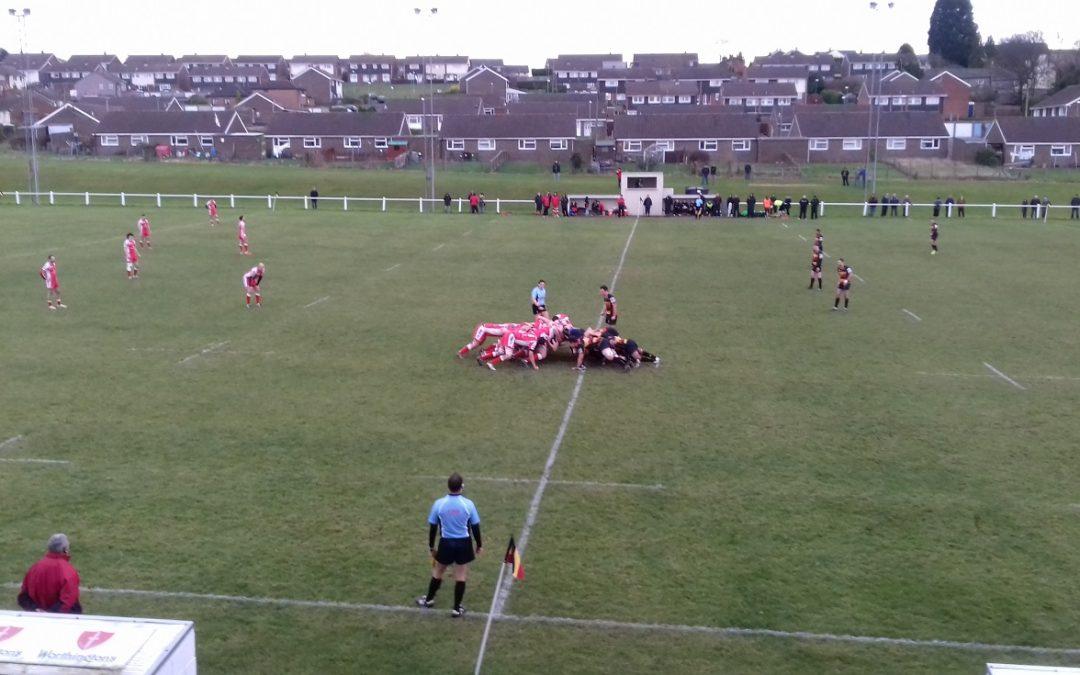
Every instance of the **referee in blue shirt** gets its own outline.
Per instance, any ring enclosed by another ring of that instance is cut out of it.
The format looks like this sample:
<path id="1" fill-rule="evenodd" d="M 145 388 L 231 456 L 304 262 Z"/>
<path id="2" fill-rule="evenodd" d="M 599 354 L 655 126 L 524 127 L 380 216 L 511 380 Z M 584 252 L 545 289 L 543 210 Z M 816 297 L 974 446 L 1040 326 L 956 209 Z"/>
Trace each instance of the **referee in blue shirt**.
<path id="1" fill-rule="evenodd" d="M 455 472 L 448 479 L 448 494 L 434 502 L 428 516 L 429 532 L 429 549 L 434 559 L 433 571 L 427 594 L 417 599 L 417 605 L 424 608 L 433 606 L 435 596 L 442 583 L 442 579 L 448 566 L 455 565 L 454 576 L 455 580 L 454 603 L 451 616 L 455 618 L 463 616 L 465 612 L 462 602 L 465 592 L 469 565 L 482 550 L 479 514 L 473 502 L 461 494 L 464 485 L 462 476 Z M 436 534 L 440 534 L 437 550 L 435 544 Z M 472 537 L 476 542 L 475 555 L 472 546 Z"/>
<path id="2" fill-rule="evenodd" d="M 540 315 L 549 318 L 546 303 L 546 282 L 541 278 L 531 292 L 531 305 L 533 315 Z"/>

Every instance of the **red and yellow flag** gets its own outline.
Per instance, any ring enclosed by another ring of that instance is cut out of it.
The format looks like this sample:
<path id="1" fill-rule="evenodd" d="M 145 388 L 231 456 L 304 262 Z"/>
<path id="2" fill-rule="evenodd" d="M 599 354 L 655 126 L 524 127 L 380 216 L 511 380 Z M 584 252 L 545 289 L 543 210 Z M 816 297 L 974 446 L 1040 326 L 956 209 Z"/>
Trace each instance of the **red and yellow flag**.
<path id="1" fill-rule="evenodd" d="M 518 580 L 524 580 L 525 576 L 525 572 L 521 557 L 518 551 L 513 537 L 511 537 L 504 560 L 505 564 L 512 565 L 512 576 Z"/>

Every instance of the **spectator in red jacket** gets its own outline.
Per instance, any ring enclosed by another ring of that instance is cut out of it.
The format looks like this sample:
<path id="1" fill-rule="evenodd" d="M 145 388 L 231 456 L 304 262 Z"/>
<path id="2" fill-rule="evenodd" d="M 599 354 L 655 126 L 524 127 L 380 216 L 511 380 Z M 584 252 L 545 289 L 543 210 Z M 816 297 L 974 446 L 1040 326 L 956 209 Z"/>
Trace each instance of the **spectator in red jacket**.
<path id="1" fill-rule="evenodd" d="M 25 575 L 18 598 L 18 604 L 26 611 L 82 614 L 82 609 L 79 600 L 79 574 L 70 562 L 70 546 L 68 538 L 65 534 L 55 534 L 49 538 L 46 555 L 31 567 Z"/>

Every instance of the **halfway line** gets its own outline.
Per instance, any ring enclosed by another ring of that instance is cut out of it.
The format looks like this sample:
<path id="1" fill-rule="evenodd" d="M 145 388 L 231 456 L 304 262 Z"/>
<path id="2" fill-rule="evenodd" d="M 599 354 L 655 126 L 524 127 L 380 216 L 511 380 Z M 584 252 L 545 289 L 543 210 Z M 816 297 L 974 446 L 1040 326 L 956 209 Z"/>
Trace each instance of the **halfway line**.
<path id="1" fill-rule="evenodd" d="M 324 302 L 330 298 L 330 296 L 324 296 L 313 301 L 304 306 L 304 308 L 309 308 Z"/>
<path id="2" fill-rule="evenodd" d="M 193 359 L 217 350 L 228 344 L 228 341 L 222 341 L 224 342 L 214 343 L 196 353 L 184 358 L 178 362 L 179 366 Z"/>
<path id="3" fill-rule="evenodd" d="M 584 372 L 579 372 L 569 401 L 529 507 L 523 527 L 516 543 L 519 550 L 523 553 L 526 549 L 532 529 L 538 515 L 541 501 L 551 476 L 552 470 L 576 405 L 584 380 Z M 474 675 L 479 675 L 481 670 L 493 617 L 501 614 L 512 587 L 512 576 L 504 579 L 501 585 L 496 586 L 491 605 L 491 609 L 481 642 L 474 671 Z M 635 219 L 626 241 L 609 287 L 614 291 L 620 274 L 640 220 L 640 216 Z M 602 322 L 602 315 L 598 317 L 597 326 Z"/>
<path id="4" fill-rule="evenodd" d="M 19 463 L 42 464 L 47 464 L 66 465 L 71 463 L 70 461 L 62 460 L 41 459 L 31 458 L 0 458 L 0 462 L 5 463 Z"/>
<path id="5" fill-rule="evenodd" d="M 574 487 L 595 488 L 614 488 L 639 489 L 653 491 L 661 491 L 666 488 L 661 484 L 646 484 L 614 482 L 559 480 L 552 479 L 548 481 L 548 485 L 561 485 Z M 539 483 L 537 479 L 497 477 L 471 476 L 467 479 L 473 481 L 518 484 L 530 484 Z M 419 475 L 415 478 L 428 479 L 438 479 L 444 477 L 432 475 Z"/>
<path id="6" fill-rule="evenodd" d="M 760 628 L 724 627 L 680 624 L 640 623 L 598 619 L 507 614 L 496 618 L 509 622 L 573 626 L 599 629 L 699 634 L 729 637 L 767 637 L 798 640 L 880 645 L 914 648 L 936 648 L 980 652 L 1010 652 L 1075 656 L 1080 655 L 1080 648 L 1050 647 L 929 639 L 919 639 L 777 630 Z M 422 617 L 433 617 L 434 613 L 408 606 L 317 600 L 305 600 L 172 591 L 161 591 L 130 589 L 115 589 L 88 587 L 83 592 L 107 595 L 220 602 L 268 606 L 318 608 L 351 611 L 365 611 L 407 614 L 412 613 Z M 19 588 L 17 581 L 0 584 L 9 589 Z M 469 615 L 483 617 L 484 613 L 476 612 Z"/>
<path id="7" fill-rule="evenodd" d="M 910 311 L 906 309 L 901 309 L 901 311 L 917 321 L 921 322 L 922 320 L 920 317 Z"/>
<path id="8" fill-rule="evenodd" d="M 1026 390 L 1026 388 L 987 362 L 983 362 L 983 365 L 996 375 L 1020 390 Z"/>

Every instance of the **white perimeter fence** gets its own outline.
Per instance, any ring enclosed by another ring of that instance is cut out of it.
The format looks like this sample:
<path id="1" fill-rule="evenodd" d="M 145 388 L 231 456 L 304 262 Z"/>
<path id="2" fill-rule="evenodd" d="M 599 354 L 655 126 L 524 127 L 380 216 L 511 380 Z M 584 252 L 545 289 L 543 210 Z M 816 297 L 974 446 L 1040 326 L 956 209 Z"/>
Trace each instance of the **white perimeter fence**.
<path id="1" fill-rule="evenodd" d="M 215 199 L 220 207 L 235 209 L 250 207 L 310 209 L 325 208 L 385 212 L 390 210 L 437 213 L 447 211 L 444 200 L 424 198 L 377 197 L 282 195 L 277 194 L 251 195 L 202 193 L 186 194 L 151 193 L 43 192 L 12 191 L 0 193 L 0 204 L 32 205 L 36 195 L 39 204 L 65 206 L 110 206 L 156 208 L 187 206 L 196 208 L 205 207 L 206 200 Z M 965 214 L 1048 220 L 1053 213 L 1058 218 L 1080 219 L 1080 208 L 1069 205 L 1028 206 L 1016 204 L 982 203 L 963 204 Z M 860 215 L 867 217 L 893 217 L 893 206 L 889 205 L 887 214 L 881 213 L 882 205 L 863 202 L 820 202 L 819 217 L 839 211 L 845 216 Z M 536 207 L 532 199 L 486 199 L 486 209 L 497 213 L 531 211 Z M 933 217 L 934 203 L 896 204 L 896 217 Z M 960 205 L 940 204 L 938 218 L 960 217 Z M 467 198 L 453 198 L 448 211 L 462 213 L 470 210 Z M 663 216 L 660 204 L 653 204 L 653 215 Z M 798 203 L 791 203 L 792 218 L 798 216 Z M 598 195 L 595 199 L 612 202 L 610 195 Z M 572 199 L 582 200 L 584 195 L 575 195 Z M 746 207 L 743 199 L 739 207 Z M 726 202 L 721 208 L 726 213 Z M 677 195 L 683 200 L 687 195 Z"/>

